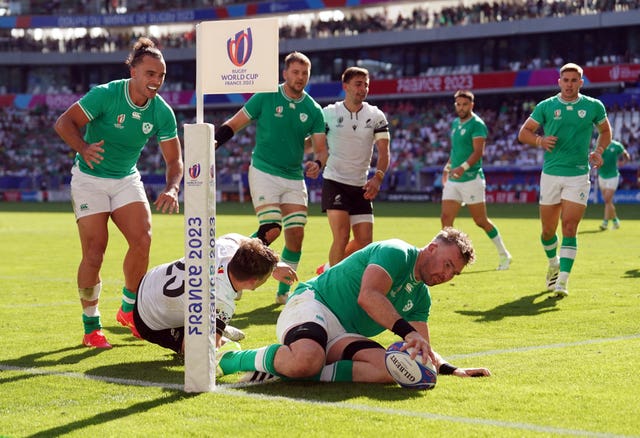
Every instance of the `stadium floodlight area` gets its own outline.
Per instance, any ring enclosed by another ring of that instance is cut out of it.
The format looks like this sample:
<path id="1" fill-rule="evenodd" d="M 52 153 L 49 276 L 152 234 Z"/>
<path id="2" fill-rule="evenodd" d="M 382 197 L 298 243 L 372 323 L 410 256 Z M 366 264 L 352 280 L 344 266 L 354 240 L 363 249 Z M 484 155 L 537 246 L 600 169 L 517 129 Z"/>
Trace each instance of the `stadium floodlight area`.
<path id="1" fill-rule="evenodd" d="M 215 389 L 215 319 L 216 225 L 215 127 L 203 121 L 203 103 L 205 94 L 251 93 L 278 90 L 278 18 L 261 19 L 217 21 L 202 22 L 196 26 L 196 123 L 184 125 L 185 158 L 184 194 L 185 302 L 185 378 L 184 391 L 189 392 L 207 392 Z"/>

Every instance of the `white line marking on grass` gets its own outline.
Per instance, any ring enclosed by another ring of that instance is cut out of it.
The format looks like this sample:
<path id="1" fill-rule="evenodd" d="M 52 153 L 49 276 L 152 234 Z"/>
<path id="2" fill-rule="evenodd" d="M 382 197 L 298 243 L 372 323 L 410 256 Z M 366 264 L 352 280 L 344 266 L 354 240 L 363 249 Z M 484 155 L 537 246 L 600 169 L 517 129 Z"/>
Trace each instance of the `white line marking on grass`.
<path id="1" fill-rule="evenodd" d="M 447 359 L 455 359 L 475 357 L 486 356 L 500 354 L 525 352 L 537 350 L 547 349 L 562 348 L 603 343 L 617 341 L 636 339 L 640 338 L 640 333 L 634 334 L 611 338 L 594 339 L 565 343 L 561 343 L 545 345 L 524 347 L 496 350 L 489 350 L 481 352 L 462 354 L 447 355 Z"/>
<path id="2" fill-rule="evenodd" d="M 461 417 L 421 412 L 416 412 L 349 403 L 317 401 L 299 398 L 248 393 L 241 391 L 242 388 L 256 385 L 255 383 L 237 384 L 218 384 L 214 393 L 219 393 L 230 396 L 269 401 L 278 401 L 291 402 L 322 407 L 349 409 L 362 412 L 386 414 L 397 416 L 418 418 L 456 423 L 489 426 L 546 433 L 609 438 L 629 438 L 629 436 L 553 427 L 524 423 Z M 0 365 L 0 370 L 22 372 L 37 375 L 55 375 L 64 377 L 94 380 L 110 383 L 167 389 L 182 391 L 184 386 L 180 384 L 173 384 L 98 376 L 72 372 L 64 372 L 50 371 L 33 368 L 23 368 L 14 366 Z"/>
<path id="3" fill-rule="evenodd" d="M 256 383 L 235 383 L 233 384 L 218 384 L 214 392 L 236 397 L 243 397 L 271 401 L 284 401 L 324 407 L 345 408 L 363 412 L 387 414 L 405 417 L 410 417 L 464 424 L 469 424 L 498 427 L 536 432 L 580 436 L 616 438 L 625 438 L 630 436 L 571 429 L 559 428 L 526 423 L 452 416 L 422 412 L 416 412 L 357 404 L 340 402 L 328 402 L 289 397 L 247 393 L 241 389 L 256 385 Z M 90 375 L 74 372 L 62 372 L 32 368 L 26 368 L 0 364 L 0 370 L 22 372 L 37 375 L 54 375 L 72 378 L 86 379 L 118 384 L 148 387 L 155 387 L 180 391 L 184 388 L 182 384 L 176 384 Z M 483 352 L 455 355 L 449 357 L 454 358 L 463 358 L 546 349 L 571 347 L 576 346 L 634 339 L 640 338 L 640 333 L 612 338 L 595 339 L 573 342 L 499 350 L 491 350 Z"/>

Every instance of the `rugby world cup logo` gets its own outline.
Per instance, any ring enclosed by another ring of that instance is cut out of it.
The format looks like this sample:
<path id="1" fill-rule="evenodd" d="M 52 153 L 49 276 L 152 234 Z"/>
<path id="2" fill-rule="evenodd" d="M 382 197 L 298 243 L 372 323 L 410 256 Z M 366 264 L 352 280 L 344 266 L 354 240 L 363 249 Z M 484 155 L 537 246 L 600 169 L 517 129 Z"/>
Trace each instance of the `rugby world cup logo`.
<path id="1" fill-rule="evenodd" d="M 201 167 L 199 163 L 198 163 L 196 164 L 195 164 L 189 168 L 189 176 L 193 179 L 199 178 Z"/>
<path id="2" fill-rule="evenodd" d="M 227 40 L 227 53 L 230 60 L 235 66 L 240 67 L 244 65 L 249 61 L 252 51 L 252 38 L 251 27 L 246 28 L 248 29 L 237 32 L 234 37 Z"/>

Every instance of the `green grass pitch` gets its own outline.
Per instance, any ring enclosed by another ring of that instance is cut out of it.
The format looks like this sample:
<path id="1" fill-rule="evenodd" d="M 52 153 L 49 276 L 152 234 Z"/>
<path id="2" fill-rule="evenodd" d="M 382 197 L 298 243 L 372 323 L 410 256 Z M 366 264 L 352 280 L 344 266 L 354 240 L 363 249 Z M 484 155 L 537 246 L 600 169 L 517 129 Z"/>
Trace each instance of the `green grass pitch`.
<path id="1" fill-rule="evenodd" d="M 69 204 L 2 204 L 0 211 L 0 436 L 13 437 L 203 436 L 222 437 L 435 436 L 468 437 L 599 436 L 640 436 L 638 393 L 640 384 L 640 208 L 636 205 L 618 205 L 622 226 L 619 230 L 598 231 L 603 205 L 590 205 L 578 234 L 578 253 L 569 284 L 570 297 L 560 301 L 550 299 L 544 289 L 546 262 L 539 240 L 540 227 L 536 205 L 488 205 L 488 211 L 514 258 L 510 271 L 495 272 L 498 260 L 494 246 L 463 210 L 455 225 L 471 235 L 479 260 L 449 283 L 431 288 L 433 303 L 430 325 L 433 347 L 457 366 L 489 366 L 494 376 L 484 379 L 462 379 L 443 375 L 433 391 L 410 391 L 394 385 L 295 383 L 276 383 L 246 387 L 235 385 L 236 376 L 221 378 L 214 393 L 188 394 L 182 391 L 184 365 L 167 350 L 136 339 L 115 321 L 122 284 L 121 264 L 126 245 L 113 225 L 102 273 L 104 287 L 100 306 L 105 331 L 114 348 L 105 352 L 81 347 L 82 327 L 75 278 L 81 249 Z M 423 247 L 440 228 L 438 204 L 376 204 L 375 240 L 397 237 Z M 273 305 L 276 283 L 272 280 L 256 291 L 243 294 L 233 324 L 247 332 L 242 348 L 256 347 L 275 342 L 275 322 L 280 308 Z M 183 215 L 154 214 L 151 266 L 178 258 L 183 250 Z M 331 237 L 326 219 L 315 204 L 310 212 L 299 276 L 307 279 L 326 258 Z M 218 204 L 217 234 L 230 232 L 251 234 L 257 225 L 250 204 Z M 392 333 L 384 333 L 376 339 L 386 346 L 396 340 Z M 283 247 L 282 237 L 272 246 L 279 252 Z"/>

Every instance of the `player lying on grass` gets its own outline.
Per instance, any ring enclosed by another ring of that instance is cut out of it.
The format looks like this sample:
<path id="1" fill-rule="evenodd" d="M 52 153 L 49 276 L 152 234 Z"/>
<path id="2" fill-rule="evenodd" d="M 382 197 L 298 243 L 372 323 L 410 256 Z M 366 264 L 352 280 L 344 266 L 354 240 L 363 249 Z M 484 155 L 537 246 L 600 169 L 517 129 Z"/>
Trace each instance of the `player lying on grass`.
<path id="1" fill-rule="evenodd" d="M 351 255 L 319 276 L 298 285 L 278 318 L 276 330 L 279 343 L 253 350 L 227 351 L 221 354 L 218 362 L 219 374 L 224 375 L 244 371 L 256 371 L 290 379 L 387 383 L 395 382 L 385 368 L 385 347 L 370 339 L 387 329 L 399 336 L 418 354 L 425 358 L 429 356 L 441 374 L 451 374 L 462 377 L 491 375 L 487 368 L 457 368 L 447 363 L 430 345 L 428 320 L 432 299 L 428 287 L 447 282 L 460 273 L 464 267 L 475 260 L 475 252 L 466 234 L 450 227 L 444 229 L 425 247 L 419 248 L 397 239 L 375 242 Z"/>
<path id="2" fill-rule="evenodd" d="M 297 280 L 296 272 L 289 266 L 280 262 L 277 254 L 271 249 L 264 245 L 260 239 L 246 237 L 239 234 L 228 234 L 216 239 L 216 255 L 217 259 L 216 282 L 216 341 L 219 348 L 222 335 L 234 339 L 243 333 L 229 333 L 228 323 L 235 312 L 235 301 L 240 299 L 243 290 L 254 290 L 266 282 L 271 274 L 277 281 L 292 283 Z M 184 292 L 184 258 L 152 268 L 142 279 L 134 308 L 134 320 L 135 326 L 143 339 L 179 353 L 184 353 L 184 313 L 186 296 Z"/>

